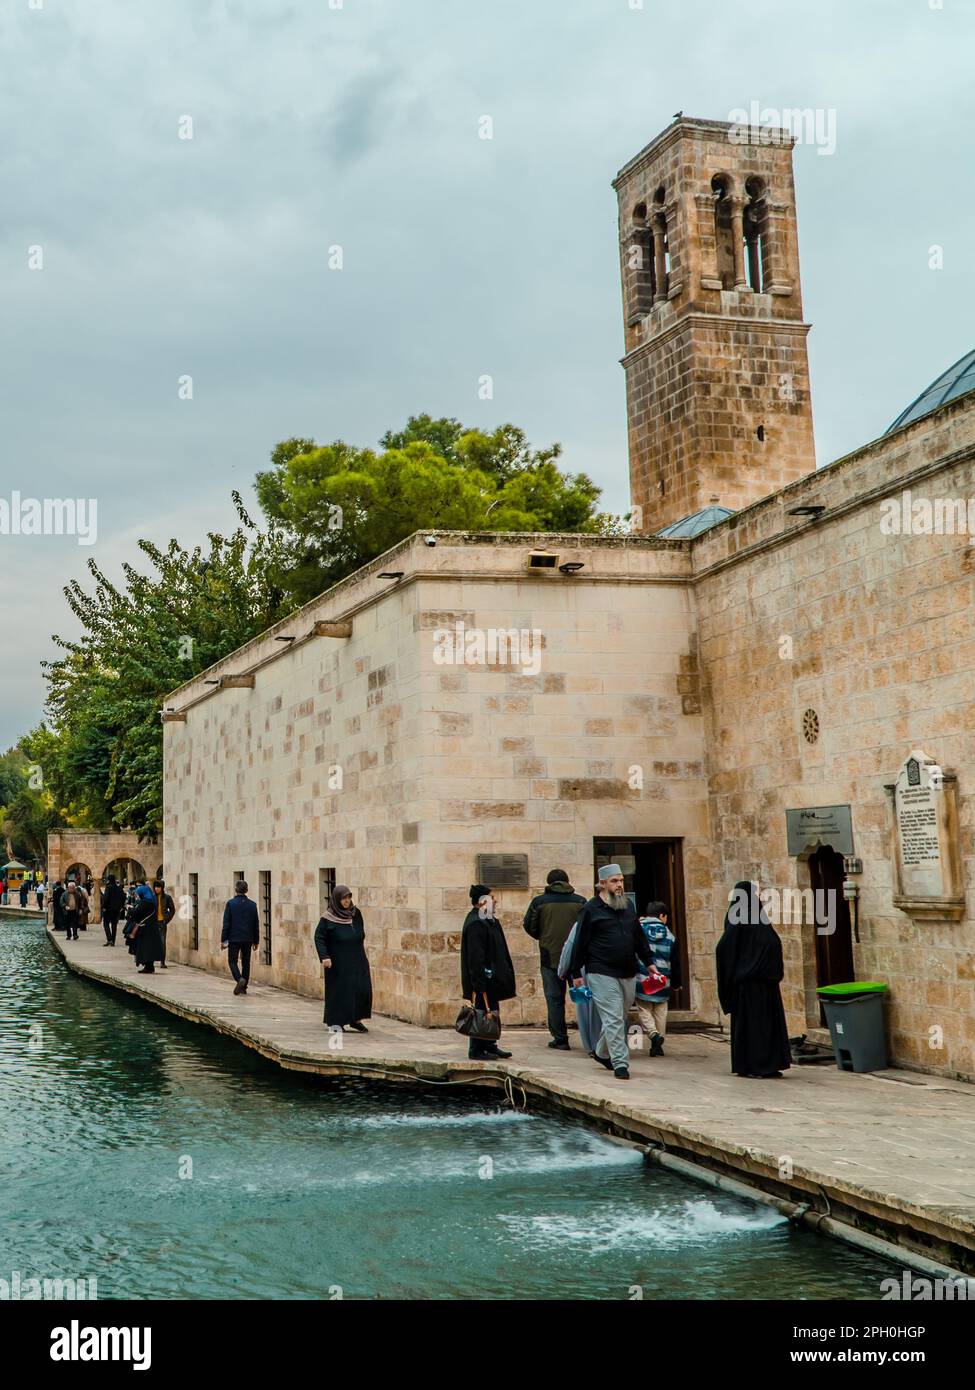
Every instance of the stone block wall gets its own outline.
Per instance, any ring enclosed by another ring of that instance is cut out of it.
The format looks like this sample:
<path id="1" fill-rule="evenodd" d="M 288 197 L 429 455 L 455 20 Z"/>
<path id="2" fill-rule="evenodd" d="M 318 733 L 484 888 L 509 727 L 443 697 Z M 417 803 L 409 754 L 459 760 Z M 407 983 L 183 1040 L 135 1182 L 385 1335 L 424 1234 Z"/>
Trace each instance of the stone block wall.
<path id="1" fill-rule="evenodd" d="M 642 529 L 651 532 L 709 505 L 712 499 L 736 510 L 809 473 L 816 465 L 800 279 L 791 135 L 767 130 L 748 144 L 729 123 L 682 118 L 669 127 L 623 168 L 614 183 L 619 198 L 620 246 L 624 307 L 631 498 L 640 511 Z M 756 180 L 764 190 L 760 290 L 749 285 L 744 277 L 743 221 Z M 721 206 L 727 230 L 719 246 L 715 178 L 726 190 Z M 633 270 L 654 255 L 655 296 L 649 296 L 646 270 Z M 659 254 L 664 228 L 667 248 L 665 274 Z"/>
<path id="2" fill-rule="evenodd" d="M 531 890 L 499 890 L 499 904 L 519 979 L 519 997 L 504 1010 L 509 1023 L 544 1021 L 536 947 L 520 927 L 526 905 L 555 864 L 566 869 L 584 895 L 592 893 L 595 836 L 684 838 L 690 941 L 710 916 L 705 777 L 686 550 L 677 544 L 635 540 L 591 542 L 582 537 L 442 537 L 432 549 L 413 539 L 166 699 L 186 720 L 165 724 L 166 832 L 172 879 L 185 894 L 191 873 L 199 876 L 199 948 L 193 949 L 191 922 L 181 921 L 169 930 L 174 957 L 218 972 L 227 969 L 219 947 L 220 922 L 236 869 L 243 869 L 258 899 L 260 869 L 272 873 L 273 951 L 271 968 L 257 962 L 254 978 L 317 995 L 322 983 L 310 936 L 318 916 L 318 869 L 329 866 L 352 887 L 364 914 L 378 1011 L 433 1026 L 452 1024 L 459 1002 L 459 940 L 479 853 L 527 853 Z M 456 634 L 458 622 L 464 632 L 531 633 L 532 649 L 499 651 L 500 661 L 444 661 L 443 633 Z M 580 576 L 529 575 L 524 567 L 533 543 L 584 563 Z M 353 633 L 349 639 L 317 638 L 283 652 L 275 637 L 307 633 L 313 622 L 352 613 Z M 253 668 L 255 688 L 212 691 L 203 681 Z M 379 569 L 404 570 L 399 583 L 378 579 Z M 342 789 L 328 786 L 338 769 Z"/>
<path id="3" fill-rule="evenodd" d="M 545 1015 L 535 945 L 520 925 L 530 897 L 543 890 L 548 869 L 562 866 L 579 892 L 589 897 L 594 883 L 593 837 L 682 837 L 688 880 L 688 936 L 695 943 L 708 904 L 706 791 L 700 711 L 693 697 L 690 595 L 686 585 L 660 581 L 660 553 L 669 566 L 674 552 L 631 551 L 642 563 L 614 579 L 612 562 L 626 552 L 594 546 L 582 549 L 588 578 L 539 580 L 504 572 L 449 587 L 451 607 L 445 615 L 445 581 L 421 584 L 420 630 L 427 817 L 420 829 L 426 886 L 424 915 L 431 944 L 428 977 L 431 1023 L 448 1024 L 456 1013 L 457 949 L 478 853 L 526 853 L 531 889 L 499 891 L 500 909 L 520 984 L 518 999 L 504 1010 L 511 1022 L 543 1023 Z M 515 665 L 437 665 L 433 637 L 445 616 L 474 629 L 536 629 L 543 645 L 540 670 L 526 675 Z M 485 549 L 482 564 L 498 571 L 500 562 Z"/>
<path id="4" fill-rule="evenodd" d="M 184 919 L 169 930 L 176 958 L 220 973 L 228 968 L 220 944 L 223 910 L 241 870 L 260 909 L 262 870 L 271 874 L 272 958 L 269 968 L 257 953 L 253 976 L 308 995 L 321 995 L 322 979 L 312 935 L 320 916 L 322 871 L 352 886 L 365 921 L 377 1000 L 384 1011 L 419 1022 L 425 993 L 426 951 L 417 934 L 423 904 L 419 847 L 409 830 L 421 817 L 419 685 L 413 624 L 416 591 L 374 581 L 387 594 L 356 616 L 351 639 L 316 637 L 283 651 L 275 636 L 308 634 L 313 620 L 332 616 L 326 603 L 307 609 L 215 668 L 218 672 L 271 660 L 255 673 L 254 689 L 225 689 L 187 711 L 186 723 L 167 723 L 165 740 L 166 820 L 173 880 L 189 895 L 191 873 L 198 876 L 199 948 L 192 948 L 192 922 Z M 191 698 L 202 693 L 199 680 L 183 690 Z"/>
<path id="5" fill-rule="evenodd" d="M 710 769 L 711 834 L 715 867 L 713 939 L 720 927 L 722 897 L 737 879 L 753 877 L 776 889 L 809 886 L 808 867 L 787 854 L 785 808 L 845 804 L 851 805 L 855 852 L 862 860 L 859 945 L 854 946 L 856 976 L 889 982 L 892 1053 L 900 1064 L 967 1077 L 975 1076 L 975 766 L 975 547 L 967 534 L 884 534 L 881 503 L 908 490 L 914 499 L 975 499 L 975 408 L 963 401 L 868 447 L 724 523 L 693 544 L 693 556 Z M 959 777 L 959 816 L 968 905 L 962 922 L 917 922 L 893 906 L 894 884 L 887 786 L 908 754 L 919 747 Z M 781 926 L 786 952 L 785 999 L 792 1033 L 816 1026 L 813 926 Z M 816 744 L 805 742 L 801 722 L 805 709 L 817 711 L 821 730 Z M 817 522 L 794 519 L 787 510 L 805 502 L 826 506 Z"/>

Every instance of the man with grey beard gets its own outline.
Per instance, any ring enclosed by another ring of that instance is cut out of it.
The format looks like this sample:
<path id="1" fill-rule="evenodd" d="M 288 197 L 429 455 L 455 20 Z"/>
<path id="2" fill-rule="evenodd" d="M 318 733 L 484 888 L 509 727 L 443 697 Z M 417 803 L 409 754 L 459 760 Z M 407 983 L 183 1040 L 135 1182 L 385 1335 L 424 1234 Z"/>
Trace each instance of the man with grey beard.
<path id="1" fill-rule="evenodd" d="M 651 965 L 652 953 L 635 911 L 624 891 L 624 877 L 619 864 L 607 864 L 598 870 L 598 893 L 579 913 L 570 971 L 575 986 L 582 986 L 581 970 L 586 969 L 593 1000 L 603 1024 L 603 1032 L 594 1052 L 595 1059 L 621 1079 L 629 1079 L 629 1054 L 626 1031 L 627 1014 L 634 1001 L 638 961 L 647 966 Z"/>

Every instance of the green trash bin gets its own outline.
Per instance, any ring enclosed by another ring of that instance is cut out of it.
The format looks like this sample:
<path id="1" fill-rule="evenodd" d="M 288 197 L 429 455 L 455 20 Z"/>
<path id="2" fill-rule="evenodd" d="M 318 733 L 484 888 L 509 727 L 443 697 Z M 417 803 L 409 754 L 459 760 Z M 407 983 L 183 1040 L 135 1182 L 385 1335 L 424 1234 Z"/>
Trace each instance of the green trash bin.
<path id="1" fill-rule="evenodd" d="M 888 990 L 887 984 L 871 981 L 856 981 L 818 988 L 817 993 L 823 1005 L 838 1068 L 845 1071 L 870 1072 L 887 1068 L 888 1062 L 883 1007 L 883 999 Z"/>

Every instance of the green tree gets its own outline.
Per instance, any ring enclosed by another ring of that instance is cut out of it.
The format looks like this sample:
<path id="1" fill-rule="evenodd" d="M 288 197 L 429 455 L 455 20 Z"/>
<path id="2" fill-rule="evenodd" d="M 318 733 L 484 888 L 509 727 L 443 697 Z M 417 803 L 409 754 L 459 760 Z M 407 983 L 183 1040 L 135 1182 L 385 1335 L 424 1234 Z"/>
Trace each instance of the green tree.
<path id="1" fill-rule="evenodd" d="M 57 822 L 52 799 L 36 779 L 36 769 L 22 747 L 18 746 L 7 751 L 0 759 L 0 829 L 7 858 L 18 858 L 29 863 L 35 860 L 46 862 L 46 847 L 47 833 Z"/>
<path id="2" fill-rule="evenodd" d="M 19 747 L 13 747 L 0 756 L 0 805 L 6 805 L 18 795 L 26 781 L 28 760 Z"/>
<path id="3" fill-rule="evenodd" d="M 562 448 L 531 449 L 520 429 L 506 423 L 490 433 L 464 427 L 458 420 L 411 416 L 404 430 L 383 435 L 379 452 L 338 441 L 322 446 L 302 437 L 281 442 L 271 454 L 272 469 L 258 474 L 254 485 L 266 517 L 286 534 L 287 564 L 280 574 L 281 584 L 301 604 L 421 529 L 607 533 L 618 529 L 618 520 L 596 512 L 601 490 L 583 473 L 568 475 L 556 465 Z"/>
<path id="4" fill-rule="evenodd" d="M 283 562 L 278 532 L 260 532 L 233 494 L 241 524 L 230 537 L 209 533 L 209 548 L 186 549 L 173 539 L 164 551 L 145 539 L 138 544 L 153 568 L 146 575 L 124 564 L 125 586 L 116 586 L 91 559 L 87 565 L 96 584 L 90 594 L 75 580 L 64 589 L 69 606 L 82 625 L 82 636 L 74 642 L 55 637 L 64 655 L 46 665 L 49 722 L 25 737 L 23 747 L 40 768 L 56 809 L 71 823 L 101 830 L 128 827 L 147 839 L 159 835 L 162 819 L 162 728 L 159 716 L 164 696 L 288 613 L 293 603 L 278 584 Z"/>

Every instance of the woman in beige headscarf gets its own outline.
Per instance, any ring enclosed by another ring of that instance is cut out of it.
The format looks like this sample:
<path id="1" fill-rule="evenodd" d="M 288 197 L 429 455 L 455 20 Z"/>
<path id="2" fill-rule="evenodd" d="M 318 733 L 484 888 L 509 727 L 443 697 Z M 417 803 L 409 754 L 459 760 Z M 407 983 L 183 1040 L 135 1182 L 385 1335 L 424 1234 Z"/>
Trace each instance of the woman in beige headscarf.
<path id="1" fill-rule="evenodd" d="M 372 997 L 371 975 L 364 945 L 364 925 L 361 911 L 354 905 L 351 888 L 338 884 L 332 891 L 315 932 L 315 946 L 324 971 L 325 987 L 324 1021 L 329 1028 L 342 1030 L 346 1025 L 359 1032 L 368 1032 L 363 1019 L 371 1017 Z"/>

